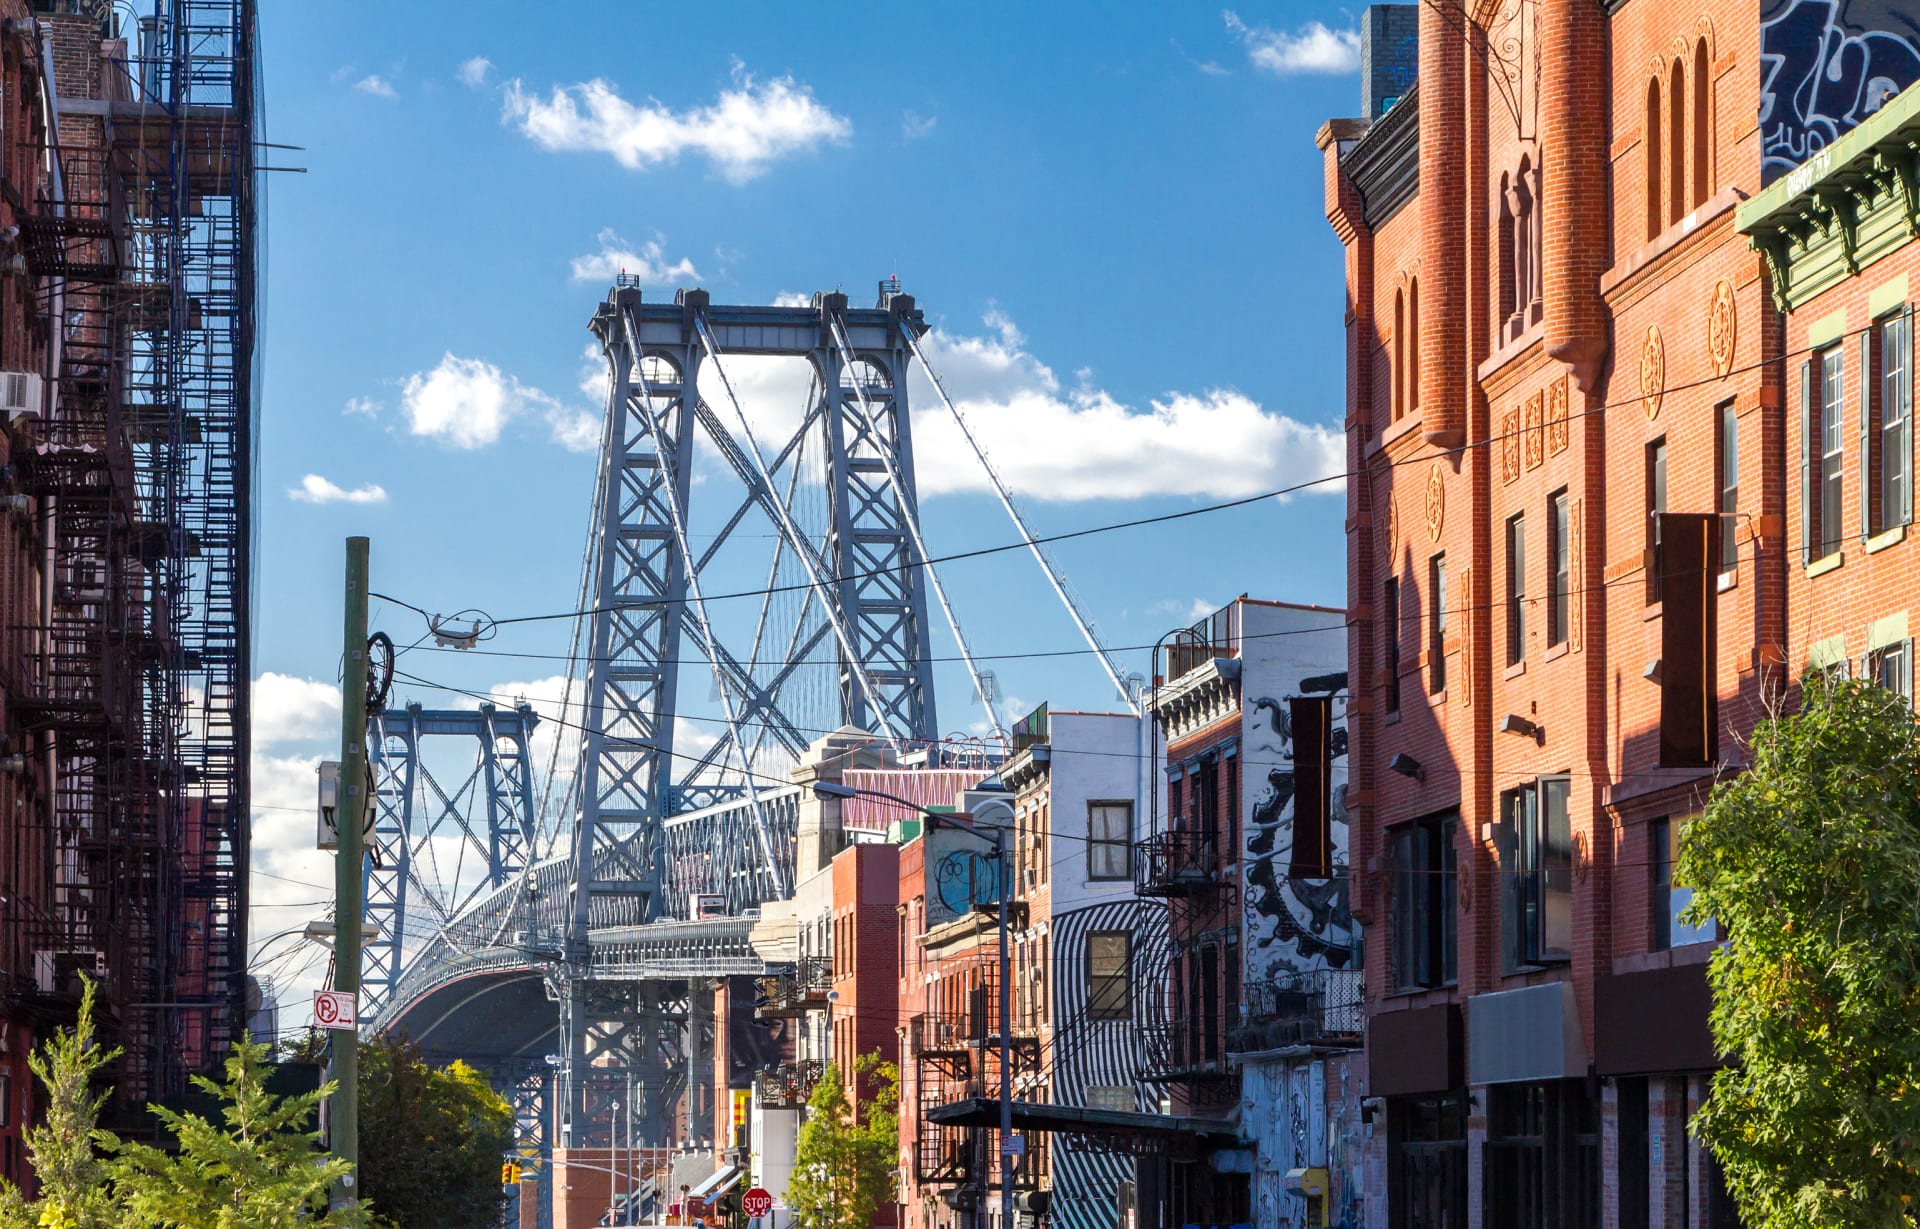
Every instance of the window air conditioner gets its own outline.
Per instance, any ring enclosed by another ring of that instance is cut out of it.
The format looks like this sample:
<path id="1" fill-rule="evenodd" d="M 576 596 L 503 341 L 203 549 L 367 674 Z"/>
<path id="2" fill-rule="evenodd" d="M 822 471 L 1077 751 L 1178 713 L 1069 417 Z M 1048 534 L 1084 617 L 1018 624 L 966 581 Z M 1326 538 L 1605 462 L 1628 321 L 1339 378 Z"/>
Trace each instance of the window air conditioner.
<path id="1" fill-rule="evenodd" d="M 10 426 L 25 417 L 39 417 L 43 411 L 43 397 L 42 378 L 36 372 L 0 372 L 0 412 L 4 412 Z"/>

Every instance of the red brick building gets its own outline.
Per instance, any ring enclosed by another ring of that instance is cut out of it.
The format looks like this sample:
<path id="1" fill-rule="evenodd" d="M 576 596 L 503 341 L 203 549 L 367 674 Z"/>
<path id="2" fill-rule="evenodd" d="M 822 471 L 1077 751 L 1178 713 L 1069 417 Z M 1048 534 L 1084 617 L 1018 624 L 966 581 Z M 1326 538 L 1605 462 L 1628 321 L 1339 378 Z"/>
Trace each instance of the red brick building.
<path id="1" fill-rule="evenodd" d="M 1349 554 L 1354 908 L 1368 931 L 1368 1222 L 1401 1226 L 1709 1226 L 1732 1222 L 1714 1162 L 1683 1130 L 1716 1061 L 1705 1027 L 1704 964 L 1716 936 L 1678 923 L 1687 894 L 1670 876 L 1675 839 L 1718 775 L 1741 768 L 1740 737 L 1807 664 L 1859 660 L 1888 679 L 1910 678 L 1904 539 L 1912 471 L 1906 250 L 1849 279 L 1854 237 L 1833 224 L 1827 253 L 1803 219 L 1810 183 L 1863 140 L 1842 136 L 1915 74 L 1902 66 L 1847 76 L 1822 47 L 1856 47 L 1876 65 L 1902 46 L 1889 6 L 1719 0 L 1467 0 L 1418 7 L 1418 83 L 1389 108 L 1323 127 L 1328 217 L 1347 251 Z M 1767 183 L 1822 146 L 1816 158 L 1743 208 Z"/>

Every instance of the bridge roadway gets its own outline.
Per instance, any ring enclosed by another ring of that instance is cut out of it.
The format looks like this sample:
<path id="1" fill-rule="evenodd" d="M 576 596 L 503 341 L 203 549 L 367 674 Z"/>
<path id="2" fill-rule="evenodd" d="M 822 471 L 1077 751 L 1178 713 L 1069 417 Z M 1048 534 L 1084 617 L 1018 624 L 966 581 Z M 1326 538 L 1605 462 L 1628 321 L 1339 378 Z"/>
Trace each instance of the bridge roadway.
<path id="1" fill-rule="evenodd" d="M 540 1058 L 560 1051 L 560 991 L 573 980 L 609 983 L 661 982 L 762 974 L 766 968 L 746 938 L 758 918 L 759 878 L 714 857 L 711 850 L 752 850 L 743 827 L 752 821 L 746 799 L 726 799 L 673 817 L 666 823 L 672 913 L 681 914 L 644 924 L 631 914 L 632 898 L 595 900 L 584 958 L 569 958 L 567 947 L 571 869 L 568 857 L 549 858 L 475 902 L 466 912 L 435 925 L 433 937 L 410 956 L 390 1000 L 369 1025 L 379 1032 L 399 1031 L 434 1053 L 467 1057 L 477 1064 L 520 1058 Z M 759 800 L 791 876 L 799 792 L 794 786 L 761 791 Z M 683 916 L 695 894 L 725 896 L 727 915 L 691 920 Z"/>

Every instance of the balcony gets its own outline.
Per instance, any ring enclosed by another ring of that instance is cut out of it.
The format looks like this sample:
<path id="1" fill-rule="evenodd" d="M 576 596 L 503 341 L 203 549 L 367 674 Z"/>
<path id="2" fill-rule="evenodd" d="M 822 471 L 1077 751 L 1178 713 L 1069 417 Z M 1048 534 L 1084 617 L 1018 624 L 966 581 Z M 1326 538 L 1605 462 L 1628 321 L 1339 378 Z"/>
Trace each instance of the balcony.
<path id="1" fill-rule="evenodd" d="M 1135 863 L 1137 895 L 1152 897 L 1188 897 L 1216 891 L 1221 887 L 1218 853 L 1219 843 L 1212 831 L 1170 831 L 1155 834 L 1138 843 Z"/>
<path id="2" fill-rule="evenodd" d="M 1143 1078 L 1150 1082 L 1186 1086 L 1194 1102 L 1203 1104 L 1232 1099 L 1239 1075 L 1229 1058 L 1229 1046 L 1221 1031 L 1202 1028 L 1193 1020 L 1173 1024 L 1145 1025 L 1140 1031 L 1144 1055 Z"/>
<path id="3" fill-rule="evenodd" d="M 831 963 L 824 957 L 807 957 L 798 962 L 792 969 L 759 979 L 757 985 L 760 1000 L 755 1007 L 756 1018 L 765 1019 L 801 1016 L 812 1010 L 825 1010 L 832 981 Z"/>
<path id="4" fill-rule="evenodd" d="M 912 1058 L 953 1058 L 967 1055 L 978 1042 L 976 1022 L 964 1014 L 942 1013 L 922 1013 L 910 1017 L 908 1031 L 908 1056 Z"/>
<path id="5" fill-rule="evenodd" d="M 1244 1023 L 1233 1032 L 1229 1047 L 1238 1053 L 1298 1046 L 1353 1048 L 1361 1043 L 1364 1015 L 1364 979 L 1359 970 L 1317 969 L 1282 975 L 1271 982 L 1250 984 L 1245 987 L 1246 1013 Z"/>
<path id="6" fill-rule="evenodd" d="M 764 1109 L 803 1109 L 822 1074 L 822 1065 L 815 1060 L 784 1063 L 758 1072 L 754 1075 L 753 1094 L 755 1103 Z"/>

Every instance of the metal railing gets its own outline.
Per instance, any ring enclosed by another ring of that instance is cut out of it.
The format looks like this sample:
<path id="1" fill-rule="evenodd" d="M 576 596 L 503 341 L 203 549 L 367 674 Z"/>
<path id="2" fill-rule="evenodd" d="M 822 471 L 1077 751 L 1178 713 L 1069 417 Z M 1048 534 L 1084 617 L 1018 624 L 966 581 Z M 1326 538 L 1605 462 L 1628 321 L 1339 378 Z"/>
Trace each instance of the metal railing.
<path id="1" fill-rule="evenodd" d="M 765 1108 L 804 1108 L 823 1073 L 822 1063 L 811 1060 L 801 1060 L 762 1070 L 755 1074 L 753 1089 L 755 1103 Z"/>
<path id="2" fill-rule="evenodd" d="M 761 1018 L 799 1015 L 812 1008 L 824 1008 L 832 985 L 831 963 L 827 957 L 804 957 L 790 968 L 759 979 L 757 986 L 761 1001 L 756 1007 L 756 1015 Z"/>
<path id="3" fill-rule="evenodd" d="M 1177 830 L 1153 834 L 1137 844 L 1135 864 L 1135 894 L 1143 896 L 1185 896 L 1212 890 L 1220 886 L 1219 861 L 1220 842 L 1212 831 Z"/>
<path id="4" fill-rule="evenodd" d="M 1235 1051 L 1272 1049 L 1295 1045 L 1327 1045 L 1350 1046 L 1359 1044 L 1364 1022 L 1364 978 L 1359 970 L 1322 968 L 1282 974 L 1267 982 L 1250 983 L 1244 988 L 1245 1020 L 1230 1040 Z"/>

